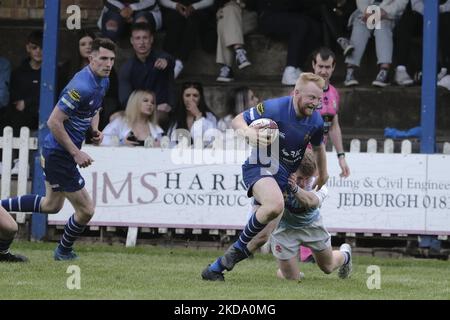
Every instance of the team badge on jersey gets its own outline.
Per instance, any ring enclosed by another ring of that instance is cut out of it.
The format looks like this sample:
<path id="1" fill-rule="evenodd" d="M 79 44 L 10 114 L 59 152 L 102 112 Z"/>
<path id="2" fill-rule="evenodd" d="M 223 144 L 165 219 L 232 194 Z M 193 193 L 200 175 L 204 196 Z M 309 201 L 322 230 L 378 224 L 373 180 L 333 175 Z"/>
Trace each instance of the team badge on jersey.
<path id="1" fill-rule="evenodd" d="M 74 89 L 71 89 L 68 93 L 69 96 L 73 101 L 80 102 L 81 97 L 79 93 Z"/>
<path id="2" fill-rule="evenodd" d="M 256 110 L 261 117 L 264 112 L 264 105 L 261 101 L 261 103 L 258 103 L 256 107 Z"/>

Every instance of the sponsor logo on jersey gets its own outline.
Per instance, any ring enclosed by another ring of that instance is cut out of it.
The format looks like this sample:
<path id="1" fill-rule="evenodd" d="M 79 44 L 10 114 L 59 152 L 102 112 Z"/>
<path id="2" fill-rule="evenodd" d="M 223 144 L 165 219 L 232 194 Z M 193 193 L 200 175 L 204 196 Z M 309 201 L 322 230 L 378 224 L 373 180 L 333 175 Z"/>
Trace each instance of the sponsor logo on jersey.
<path id="1" fill-rule="evenodd" d="M 263 103 L 258 103 L 256 107 L 256 110 L 261 117 L 264 112 L 264 107 Z"/>
<path id="2" fill-rule="evenodd" d="M 79 93 L 74 89 L 71 89 L 68 93 L 69 96 L 73 101 L 80 102 L 81 97 Z"/>

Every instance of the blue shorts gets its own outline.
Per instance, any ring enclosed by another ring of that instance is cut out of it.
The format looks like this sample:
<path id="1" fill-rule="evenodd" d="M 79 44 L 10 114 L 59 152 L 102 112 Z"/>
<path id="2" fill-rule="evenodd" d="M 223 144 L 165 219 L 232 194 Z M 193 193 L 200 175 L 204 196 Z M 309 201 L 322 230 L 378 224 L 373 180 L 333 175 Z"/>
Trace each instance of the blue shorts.
<path id="1" fill-rule="evenodd" d="M 259 180 L 264 177 L 273 177 L 279 186 L 282 193 L 286 190 L 288 183 L 288 178 L 290 174 L 288 171 L 281 166 L 278 167 L 278 171 L 274 174 L 270 173 L 270 169 L 260 165 L 250 164 L 245 163 L 242 167 L 243 176 L 243 180 L 245 185 L 247 189 L 247 197 L 253 197 L 252 189 L 253 185 Z"/>
<path id="2" fill-rule="evenodd" d="M 80 190 L 85 187 L 85 182 L 78 169 L 77 170 L 77 165 L 71 155 L 64 151 L 52 149 L 43 148 L 41 158 L 42 156 L 43 161 L 42 165 L 46 181 L 48 181 L 51 186 L 53 191 L 58 192 L 75 192 Z"/>

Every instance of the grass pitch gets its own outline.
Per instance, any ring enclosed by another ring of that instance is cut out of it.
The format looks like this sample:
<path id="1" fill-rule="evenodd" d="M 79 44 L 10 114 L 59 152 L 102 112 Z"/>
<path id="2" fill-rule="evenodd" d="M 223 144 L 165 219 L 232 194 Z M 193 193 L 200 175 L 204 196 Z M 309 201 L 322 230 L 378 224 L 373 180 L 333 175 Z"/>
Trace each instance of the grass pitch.
<path id="1" fill-rule="evenodd" d="M 411 259 L 392 259 L 357 256 L 353 259 L 353 273 L 350 279 L 344 280 L 339 279 L 336 272 L 330 275 L 323 274 L 315 264 L 301 264 L 302 271 L 307 275 L 301 283 L 276 279 L 275 273 L 277 266 L 273 256 L 259 254 L 253 259 L 241 262 L 233 271 L 227 274 L 225 283 L 209 282 L 201 280 L 200 274 L 202 269 L 224 251 L 142 246 L 131 248 L 119 246 L 76 244 L 76 250 L 81 259 L 70 262 L 55 262 L 52 257 L 56 243 L 39 243 L 17 242 L 13 245 L 12 252 L 26 255 L 31 261 L 26 264 L 12 264 L 0 263 L 0 300 L 9 299 L 172 299 L 224 300 L 233 299 L 267 300 L 295 299 L 450 299 L 450 263 L 446 261 Z M 380 269 L 380 289 L 368 289 L 367 282 L 371 274 L 367 273 L 369 265 L 377 265 Z M 67 289 L 67 279 L 73 275 L 67 271 L 72 264 L 80 267 L 80 281 L 81 289 Z"/>

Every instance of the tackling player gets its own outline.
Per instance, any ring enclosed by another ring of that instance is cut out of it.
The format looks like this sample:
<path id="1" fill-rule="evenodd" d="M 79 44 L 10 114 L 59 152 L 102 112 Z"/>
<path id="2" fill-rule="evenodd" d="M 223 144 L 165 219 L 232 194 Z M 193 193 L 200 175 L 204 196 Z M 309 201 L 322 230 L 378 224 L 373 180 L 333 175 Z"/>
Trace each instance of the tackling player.
<path id="1" fill-rule="evenodd" d="M 298 255 L 300 244 L 311 249 L 318 266 L 324 273 L 329 274 L 339 267 L 339 277 L 343 279 L 348 278 L 352 270 L 351 247 L 345 243 L 341 245 L 340 250 L 332 250 L 331 243 L 331 237 L 324 226 L 319 209 L 328 193 L 326 186 L 316 191 L 311 190 L 311 182 L 315 177 L 316 165 L 311 153 L 307 152 L 303 158 L 302 163 L 297 172 L 289 177 L 289 189 L 285 203 L 285 207 L 280 221 L 270 237 L 271 251 L 278 261 L 279 268 L 277 272 L 278 277 L 290 280 L 299 280 Z"/>

